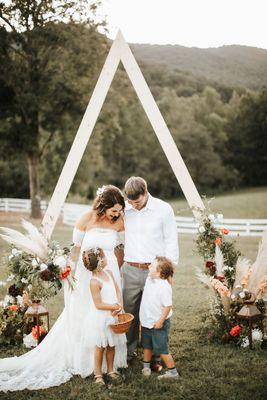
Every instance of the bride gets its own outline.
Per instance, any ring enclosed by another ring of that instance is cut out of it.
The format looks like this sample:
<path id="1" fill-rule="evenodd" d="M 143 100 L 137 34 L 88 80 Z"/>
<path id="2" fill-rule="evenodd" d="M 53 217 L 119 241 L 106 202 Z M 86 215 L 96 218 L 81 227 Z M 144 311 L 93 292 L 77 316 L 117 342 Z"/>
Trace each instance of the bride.
<path id="1" fill-rule="evenodd" d="M 111 270 L 119 287 L 121 288 L 121 278 L 118 263 L 114 251 L 117 244 L 118 233 L 124 230 L 123 223 L 123 213 L 125 206 L 123 195 L 117 187 L 109 185 L 98 189 L 93 205 L 92 210 L 85 214 L 77 223 L 73 233 L 74 250 L 72 258 L 77 260 L 75 275 L 76 281 L 76 287 L 72 292 L 66 285 L 64 289 L 65 306 L 61 314 L 48 334 L 38 346 L 22 356 L 7 358 L 0 360 L 0 391 L 13 391 L 26 389 L 42 389 L 62 384 L 75 375 L 86 377 L 94 372 L 94 348 L 88 348 L 88 331 L 93 327 L 87 322 L 94 318 L 92 303 L 89 286 L 91 276 L 89 271 L 84 267 L 82 259 L 82 250 L 98 246 L 104 250 L 107 260 L 107 269 Z M 122 341 L 116 348 L 114 365 L 115 369 L 127 366 L 127 356 L 126 343 Z"/>

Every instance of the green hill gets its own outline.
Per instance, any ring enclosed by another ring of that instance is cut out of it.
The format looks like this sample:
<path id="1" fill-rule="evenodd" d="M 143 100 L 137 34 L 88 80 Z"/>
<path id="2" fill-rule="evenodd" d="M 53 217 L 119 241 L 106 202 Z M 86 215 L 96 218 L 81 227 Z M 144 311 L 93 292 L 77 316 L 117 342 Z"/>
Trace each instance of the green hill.
<path id="1" fill-rule="evenodd" d="M 190 72 L 197 76 L 204 77 L 207 79 L 214 80 L 225 85 L 246 87 L 252 89 L 257 89 L 267 84 L 267 50 L 253 47 L 235 45 L 212 48 L 202 49 L 194 47 L 190 48 L 177 45 L 160 45 L 138 44 L 132 44 L 131 47 L 138 61 L 150 64 L 162 64 L 166 65 L 171 69 L 177 69 Z"/>

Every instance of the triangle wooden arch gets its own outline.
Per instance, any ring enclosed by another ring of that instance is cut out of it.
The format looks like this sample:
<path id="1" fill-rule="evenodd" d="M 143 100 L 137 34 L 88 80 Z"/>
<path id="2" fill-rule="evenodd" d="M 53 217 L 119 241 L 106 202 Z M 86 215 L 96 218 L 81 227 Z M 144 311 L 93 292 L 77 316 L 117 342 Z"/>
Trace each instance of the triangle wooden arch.
<path id="1" fill-rule="evenodd" d="M 66 198 L 88 142 L 115 74 L 121 60 L 126 71 L 159 141 L 186 198 L 190 206 L 204 209 L 204 205 L 184 162 L 167 126 L 154 99 L 139 67 L 132 53 L 121 32 L 119 31 L 112 45 L 98 80 L 86 110 L 67 158 L 45 214 L 41 225 L 44 233 L 47 238 L 51 237 L 54 228 L 62 206 Z M 198 210 L 192 210 L 196 218 L 198 215 Z"/>

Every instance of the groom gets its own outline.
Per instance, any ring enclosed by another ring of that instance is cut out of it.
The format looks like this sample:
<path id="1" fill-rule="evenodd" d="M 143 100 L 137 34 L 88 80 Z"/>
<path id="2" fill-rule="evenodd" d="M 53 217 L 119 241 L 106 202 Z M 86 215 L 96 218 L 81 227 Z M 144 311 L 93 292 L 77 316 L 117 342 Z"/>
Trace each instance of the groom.
<path id="1" fill-rule="evenodd" d="M 135 356 L 139 338 L 139 312 L 142 295 L 146 279 L 149 271 L 148 268 L 156 256 L 166 256 L 176 264 L 178 263 L 179 252 L 178 247 L 177 229 L 173 210 L 169 204 L 152 196 L 148 191 L 146 181 L 140 177 L 130 177 L 125 184 L 125 195 L 127 199 L 127 203 L 125 211 L 125 238 L 124 263 L 122 267 L 123 287 L 123 300 L 125 312 L 132 313 L 135 318 L 127 335 L 128 357 L 128 362 Z"/>

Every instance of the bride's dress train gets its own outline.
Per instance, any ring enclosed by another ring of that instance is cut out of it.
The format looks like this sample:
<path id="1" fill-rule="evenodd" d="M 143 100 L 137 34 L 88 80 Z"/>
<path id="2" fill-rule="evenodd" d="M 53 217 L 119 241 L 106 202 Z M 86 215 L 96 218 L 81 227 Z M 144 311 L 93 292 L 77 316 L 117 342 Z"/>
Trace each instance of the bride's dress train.
<path id="1" fill-rule="evenodd" d="M 64 282 L 64 291 L 65 305 L 64 309 L 47 336 L 37 347 L 22 356 L 0 359 L 0 391 L 13 391 L 26 389 L 42 389 L 59 385 L 67 381 L 74 375 L 80 375 L 85 378 L 94 371 L 94 357 L 96 322 L 96 310 L 90 295 L 89 283 L 90 279 L 90 272 L 84 268 L 80 255 L 75 275 L 77 282 L 75 290 L 71 291 Z M 115 230 L 103 228 L 93 228 L 84 234 L 81 246 L 81 253 L 84 249 L 97 246 L 102 248 L 106 255 L 108 263 L 107 268 L 111 270 L 119 286 L 121 287 L 121 280 L 117 260 L 114 254 L 114 248 L 116 244 L 117 234 Z M 114 368 L 127 367 L 126 359 L 127 355 L 125 335 L 118 335 L 118 346 L 116 346 Z M 107 366 L 103 365 L 104 371 Z"/>

